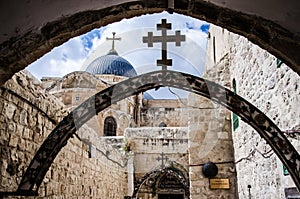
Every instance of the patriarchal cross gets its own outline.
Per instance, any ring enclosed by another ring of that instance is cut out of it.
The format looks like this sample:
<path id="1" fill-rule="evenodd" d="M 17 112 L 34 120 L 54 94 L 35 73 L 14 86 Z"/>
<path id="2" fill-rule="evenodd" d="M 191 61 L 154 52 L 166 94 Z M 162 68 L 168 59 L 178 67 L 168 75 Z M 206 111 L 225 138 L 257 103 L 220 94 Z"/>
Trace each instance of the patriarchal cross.
<path id="1" fill-rule="evenodd" d="M 164 167 L 165 166 L 164 161 L 164 160 L 167 161 L 169 160 L 169 158 L 165 156 L 166 155 L 162 152 L 160 156 L 162 157 L 159 157 L 155 160 L 160 161 L 161 159 L 161 167 Z"/>
<path id="2" fill-rule="evenodd" d="M 161 22 L 161 24 L 157 24 L 157 30 L 161 30 L 162 31 L 162 35 L 160 36 L 153 36 L 153 32 L 148 32 L 148 36 L 143 37 L 143 43 L 147 43 L 148 45 L 148 47 L 153 47 L 153 43 L 156 43 L 161 42 L 162 44 L 162 58 L 161 60 L 157 60 L 157 65 L 162 67 L 163 70 L 167 70 L 167 66 L 172 66 L 172 59 L 167 59 L 167 42 L 175 42 L 176 47 L 181 45 L 181 42 L 185 41 L 185 35 L 181 35 L 179 30 L 175 31 L 175 35 L 167 35 L 167 30 L 171 30 L 172 29 L 172 25 L 171 23 L 167 23 L 166 19 L 162 19 Z"/>
<path id="3" fill-rule="evenodd" d="M 114 50 L 115 46 L 115 42 L 114 44 L 115 40 L 121 40 L 121 38 L 116 38 L 115 35 L 117 33 L 113 32 L 112 31 L 113 37 L 112 38 L 108 38 L 107 36 L 106 40 L 112 40 L 112 49 L 110 50 Z"/>

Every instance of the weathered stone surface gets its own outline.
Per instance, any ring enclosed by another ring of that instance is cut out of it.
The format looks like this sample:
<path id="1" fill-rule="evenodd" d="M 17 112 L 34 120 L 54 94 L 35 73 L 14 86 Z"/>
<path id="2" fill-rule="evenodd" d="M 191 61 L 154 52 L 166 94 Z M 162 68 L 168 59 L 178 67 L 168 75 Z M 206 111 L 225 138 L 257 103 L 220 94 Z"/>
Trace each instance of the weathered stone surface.
<path id="1" fill-rule="evenodd" d="M 231 80 L 235 78 L 237 85 L 237 93 L 260 109 L 284 131 L 296 128 L 299 123 L 300 114 L 299 110 L 300 102 L 299 96 L 300 92 L 298 84 L 300 80 L 299 76 L 284 64 L 279 67 L 276 65 L 277 58 L 253 44 L 243 37 L 228 32 L 212 25 L 211 30 L 211 37 L 215 37 L 217 53 L 217 62 L 220 61 L 220 64 L 227 62 L 230 69 Z M 251 185 L 251 194 L 252 198 L 257 198 L 268 197 L 273 199 L 285 198 L 284 193 L 284 188 L 295 186 L 289 176 L 284 176 L 283 171 L 282 164 L 262 138 L 257 133 L 257 132 L 240 120 L 238 129 L 233 132 L 233 140 L 238 182 L 238 193 L 240 198 L 244 198 L 249 196 L 247 185 Z M 290 139 L 296 149 L 300 148 L 299 137 L 295 139 Z M 212 41 L 210 39 L 208 43 L 209 55 L 212 51 Z M 258 27 L 262 32 L 267 31 L 266 34 L 269 34 L 267 27 Z M 225 55 L 225 59 L 220 59 Z"/>
<path id="2" fill-rule="evenodd" d="M 55 122 L 60 120 L 65 113 L 56 110 L 62 110 L 62 104 L 56 99 L 49 95 L 44 95 L 41 89 L 35 85 L 26 72 L 23 72 L 18 74 L 11 80 L 6 83 L 6 87 L 2 90 L 5 94 L 0 97 L 0 107 L 3 107 L 4 111 L 0 112 L 0 115 L 5 123 L 1 124 L 0 129 L 1 136 L 0 139 L 0 170 L 1 174 L 0 183 L 0 191 L 15 191 L 31 159 L 46 137 L 55 126 Z M 123 197 L 127 187 L 125 186 L 126 176 L 123 170 L 118 168 L 115 164 L 105 157 L 101 159 L 93 159 L 89 158 L 89 148 L 77 139 L 72 139 L 55 160 L 39 190 L 40 197 L 53 197 L 72 198 L 77 197 L 81 198 L 88 197 L 96 198 L 100 195 L 106 198 L 114 198 L 118 199 Z M 94 140 L 97 135 L 93 130 L 88 128 L 83 128 L 78 133 Z M 110 149 L 111 156 L 114 157 L 115 162 L 122 162 L 123 158 L 120 153 L 116 153 L 115 149 Z M 110 189 L 112 184 L 117 187 L 117 192 L 114 192 Z M 97 147 L 106 147 L 98 143 Z M 39 95 L 39 100 L 36 100 L 36 95 Z"/>
<path id="3" fill-rule="evenodd" d="M 104 26 L 123 19 L 166 10 L 183 14 L 213 23 L 228 29 L 233 32 L 241 34 L 247 37 L 252 41 L 275 54 L 291 66 L 298 74 L 300 71 L 299 66 L 300 60 L 298 54 L 299 48 L 299 39 L 298 32 L 293 32 L 293 30 L 288 30 L 278 24 L 277 18 L 272 20 L 267 20 L 254 14 L 243 13 L 237 8 L 234 9 L 231 4 L 227 7 L 226 2 L 220 6 L 216 3 L 204 1 L 192 1 L 183 0 L 175 2 L 175 8 L 168 8 L 167 1 L 114 1 L 113 3 L 101 2 L 92 9 L 76 9 L 71 11 L 74 7 L 73 3 L 65 7 L 60 7 L 65 14 L 49 17 L 53 20 L 48 20 L 44 21 L 40 24 L 29 27 L 18 27 L 9 35 L 6 33 L 2 35 L 8 39 L 2 42 L 0 47 L 1 51 L 0 61 L 3 65 L 0 73 L 2 78 L 1 85 L 15 73 L 19 71 L 44 54 L 48 52 L 54 47 L 59 45 L 71 38 L 87 32 L 97 27 Z M 281 23 L 287 23 L 296 18 L 296 16 L 291 17 L 290 20 L 285 20 L 292 12 L 286 15 Z M 29 24 L 37 22 L 26 15 Z M 83 2 L 81 6 L 86 8 L 87 4 Z M 261 4 L 258 4 L 258 10 L 261 10 Z M 259 14 L 264 15 L 265 12 Z M 29 25 L 25 22 L 25 26 Z M 48 14 L 53 12 L 48 11 Z"/>
<path id="4" fill-rule="evenodd" d="M 196 107 L 201 104 L 200 109 L 194 108 L 190 108 L 189 115 L 189 158 L 190 170 L 189 177 L 190 175 L 191 198 L 237 198 L 236 193 L 236 177 L 233 152 L 232 136 L 231 135 L 230 121 L 226 118 L 230 116 L 230 112 L 202 97 L 195 94 L 190 94 L 188 102 L 189 107 Z M 202 170 L 203 164 L 210 161 L 216 163 L 219 171 L 216 178 L 229 178 L 231 183 L 229 190 L 211 190 L 209 187 L 209 179 L 204 177 Z M 227 85 L 229 81 L 229 71 L 223 67 L 219 67 L 217 72 L 212 70 L 206 71 L 205 78 L 212 80 L 224 85 Z"/>

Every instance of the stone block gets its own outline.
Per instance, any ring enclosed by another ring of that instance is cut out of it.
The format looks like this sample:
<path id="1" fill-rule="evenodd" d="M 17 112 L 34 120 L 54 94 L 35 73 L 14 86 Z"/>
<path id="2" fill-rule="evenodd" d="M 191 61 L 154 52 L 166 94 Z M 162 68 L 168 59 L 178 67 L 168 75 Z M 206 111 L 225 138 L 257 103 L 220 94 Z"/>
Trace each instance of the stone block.
<path id="1" fill-rule="evenodd" d="M 1 96 L 0 99 L 0 113 L 3 113 L 3 109 L 5 102 L 5 101 Z"/>
<path id="2" fill-rule="evenodd" d="M 43 139 L 39 133 L 33 130 L 29 131 L 31 132 L 33 137 L 33 141 L 36 143 L 42 143 Z"/>
<path id="3" fill-rule="evenodd" d="M 221 131 L 223 132 L 217 132 L 218 135 L 218 139 L 228 140 L 229 138 L 228 132 L 227 132 Z"/>
<path id="4" fill-rule="evenodd" d="M 41 114 L 37 114 L 37 122 L 38 124 L 43 126 L 44 124 L 44 120 L 45 120 L 43 116 Z"/>
<path id="5" fill-rule="evenodd" d="M 9 142 L 10 138 L 9 140 L 10 136 L 9 132 L 6 131 L 1 129 L 0 132 L 0 145 L 3 146 L 7 146 Z"/>
<path id="6" fill-rule="evenodd" d="M 17 108 L 14 104 L 6 102 L 4 104 L 4 110 L 5 110 L 4 112 L 7 118 L 7 119 L 11 120 L 12 119 Z"/>
<path id="7" fill-rule="evenodd" d="M 13 120 L 11 120 L 15 123 L 19 123 L 20 111 L 22 110 L 19 110 L 18 106 L 14 113 Z"/>
<path id="8" fill-rule="evenodd" d="M 16 132 L 15 130 L 16 135 L 20 136 L 21 138 L 23 136 L 24 126 L 19 124 L 16 124 Z"/>
<path id="9" fill-rule="evenodd" d="M 23 111 L 22 109 L 19 116 L 19 120 L 18 120 L 21 125 L 27 126 L 28 124 L 28 119 L 27 121 L 28 115 L 27 111 L 23 109 Z"/>
<path id="10" fill-rule="evenodd" d="M 19 137 L 15 136 L 17 135 L 11 134 L 9 141 L 9 146 L 13 147 L 17 147 L 17 145 L 19 141 Z"/>
<path id="11" fill-rule="evenodd" d="M 28 113 L 32 116 L 28 117 L 28 124 L 30 127 L 34 127 L 36 125 L 36 121 L 37 121 L 36 115 L 35 115 L 31 113 Z"/>
<path id="12" fill-rule="evenodd" d="M 30 132 L 31 130 L 27 128 L 24 128 L 23 135 L 22 135 L 24 139 L 31 139 L 30 134 Z"/>
<path id="13" fill-rule="evenodd" d="M 18 149 L 21 151 L 25 151 L 26 147 L 26 145 L 25 140 L 21 137 L 20 136 L 17 144 Z"/>
<path id="14" fill-rule="evenodd" d="M 12 134 L 15 134 L 16 128 L 16 123 L 11 122 L 7 124 L 7 127 L 6 131 Z"/>

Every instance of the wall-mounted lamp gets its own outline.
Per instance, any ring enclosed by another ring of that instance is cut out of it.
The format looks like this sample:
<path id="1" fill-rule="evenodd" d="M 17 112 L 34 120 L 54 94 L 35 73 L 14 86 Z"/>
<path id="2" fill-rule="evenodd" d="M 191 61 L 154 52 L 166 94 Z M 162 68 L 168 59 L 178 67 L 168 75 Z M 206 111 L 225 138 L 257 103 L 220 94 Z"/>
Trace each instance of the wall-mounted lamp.
<path id="1" fill-rule="evenodd" d="M 216 166 L 217 165 L 211 162 L 208 162 L 204 164 L 202 168 L 202 172 L 204 176 L 208 178 L 212 178 L 216 176 L 218 173 L 218 167 Z"/>

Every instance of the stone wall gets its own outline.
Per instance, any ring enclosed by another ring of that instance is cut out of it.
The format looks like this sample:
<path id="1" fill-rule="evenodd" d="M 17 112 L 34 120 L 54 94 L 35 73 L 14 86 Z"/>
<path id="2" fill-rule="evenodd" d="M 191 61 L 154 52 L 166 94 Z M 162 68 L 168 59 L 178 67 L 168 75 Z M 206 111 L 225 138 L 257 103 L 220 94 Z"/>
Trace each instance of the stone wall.
<path id="1" fill-rule="evenodd" d="M 231 122 L 231 112 L 227 110 L 219 104 L 214 103 L 208 99 L 195 94 L 190 94 L 188 98 L 189 115 L 188 119 L 189 123 L 190 149 L 189 147 L 190 157 L 190 172 L 191 194 L 191 198 L 237 198 L 237 183 L 235 166 L 234 161 L 234 155 Z M 214 34 L 210 33 L 207 46 L 206 67 L 203 78 L 217 83 L 227 88 L 230 88 L 230 77 L 229 62 L 227 61 L 228 54 L 226 51 L 230 47 L 228 43 L 231 38 L 227 36 L 218 39 Z M 209 179 L 204 176 L 202 172 L 203 164 L 208 162 L 212 162 L 216 164 L 219 170 L 217 175 L 213 178 L 229 179 L 229 189 L 211 189 L 210 186 Z M 218 33 L 224 33 L 224 29 L 217 29 Z M 207 83 L 208 87 L 209 90 L 209 83 Z"/>
<path id="2" fill-rule="evenodd" d="M 0 163 L 0 191 L 16 191 L 19 183 L 34 154 L 51 131 L 63 117 L 68 113 L 64 111 L 64 106 L 55 97 L 45 94 L 38 84 L 37 80 L 32 80 L 27 72 L 18 73 L 1 88 L 0 107 L 1 119 L 0 132 L 1 130 L 0 145 L 1 158 Z M 54 161 L 41 185 L 39 192 L 39 197 L 58 198 L 91 198 L 122 198 L 127 194 L 126 175 L 123 169 L 111 169 L 123 166 L 115 163 L 123 162 L 123 156 L 119 153 L 107 148 L 103 154 L 98 151 L 98 158 L 89 158 L 91 150 L 86 140 L 91 139 L 96 135 L 94 131 L 86 127 L 82 127 L 77 133 L 81 138 L 74 137 L 70 139 L 67 145 L 63 148 Z M 104 153 L 109 150 L 115 159 L 110 160 L 110 156 Z"/>
<path id="3" fill-rule="evenodd" d="M 194 94 L 189 94 L 189 108 L 190 106 L 189 115 L 189 144 L 190 184 L 191 198 L 196 199 L 201 198 L 205 199 L 212 198 L 229 198 L 231 199 L 236 198 L 236 175 L 234 161 L 233 146 L 233 142 L 231 134 L 231 129 L 230 112 L 227 110 L 205 98 Z M 211 189 L 210 187 L 209 178 L 205 177 L 202 171 L 203 165 L 208 162 L 214 162 L 218 168 L 218 174 L 214 178 L 221 179 L 229 179 L 229 189 Z"/>
<path id="4" fill-rule="evenodd" d="M 182 99 L 178 100 L 177 99 L 171 100 L 161 100 L 157 99 L 151 100 L 145 100 L 144 98 L 141 113 L 141 126 L 146 126 L 159 127 L 160 125 L 164 125 L 168 127 L 186 127 L 188 123 L 188 114 L 187 101 L 186 99 Z"/>
<path id="5" fill-rule="evenodd" d="M 48 172 L 40 189 L 39 195 L 54 198 L 60 197 L 65 198 L 111 198 L 116 199 L 123 198 L 127 193 L 127 176 L 126 172 L 127 166 L 122 154 L 118 150 L 113 148 L 109 145 L 102 141 L 98 140 L 98 144 L 94 138 L 98 135 L 93 130 L 85 126 L 79 130 L 78 134 L 82 140 L 82 141 L 75 138 L 71 139 L 59 154 Z M 91 138 L 94 142 L 88 142 Z M 94 136 L 86 136 L 90 134 Z"/>
<path id="6" fill-rule="evenodd" d="M 61 119 L 63 114 L 62 110 L 63 106 L 55 98 L 43 94 L 30 78 L 27 76 L 26 72 L 21 72 L 20 74 L 16 75 L 10 80 L 1 89 L 2 94 L 0 99 L 1 125 L 1 176 L 0 185 L 2 191 L 15 191 L 19 182 L 33 155 L 47 135 Z"/>
<path id="7" fill-rule="evenodd" d="M 61 78 L 53 78 L 46 77 L 42 78 L 42 86 L 45 88 L 46 92 L 56 97 L 65 105 L 65 109 L 72 110 L 79 105 L 92 96 L 101 91 L 111 86 L 127 79 L 127 77 L 118 76 L 112 75 L 94 75 L 87 72 L 81 71 L 77 71 L 70 73 Z M 129 97 L 118 102 L 114 103 L 108 108 L 99 113 L 90 120 L 87 124 L 89 127 L 93 128 L 94 131 L 98 132 L 99 136 L 103 136 L 104 126 L 104 122 L 107 117 L 112 116 L 117 122 L 116 136 L 122 136 L 124 132 L 125 128 L 129 127 L 138 126 L 140 122 L 139 115 L 139 108 L 142 94 Z M 118 90 L 114 90 L 112 96 L 114 97 L 118 94 Z"/>
<path id="8" fill-rule="evenodd" d="M 188 129 L 185 127 L 145 127 L 141 128 L 130 128 L 126 129 L 125 134 L 125 138 L 131 146 L 131 150 L 134 154 L 134 160 L 136 172 L 140 174 L 143 174 L 161 166 L 161 160 L 157 160 L 158 156 L 159 158 L 162 152 L 167 156 L 169 160 L 164 162 L 166 165 L 173 161 L 181 164 L 187 166 L 188 163 L 186 162 L 187 158 L 188 148 Z"/>
<path id="9" fill-rule="evenodd" d="M 230 68 L 231 81 L 235 78 L 237 85 L 237 94 L 241 96 L 256 106 L 268 116 L 283 131 L 299 130 L 300 118 L 300 113 L 299 109 L 300 103 L 300 77 L 284 64 L 277 64 L 277 58 L 248 41 L 245 37 L 239 36 L 217 27 L 211 25 L 210 32 L 210 39 L 208 43 L 210 54 L 213 52 L 213 43 L 212 38 L 215 38 L 215 44 L 216 60 L 215 64 L 220 65 L 228 64 Z M 253 128 L 239 120 L 239 126 L 233 133 L 233 135 L 238 182 L 238 190 L 240 199 L 249 197 L 248 185 L 252 186 L 250 190 L 252 198 L 285 198 L 284 189 L 295 186 L 289 176 L 284 176 L 282 164 L 270 148 Z M 300 146 L 299 135 L 293 138 L 289 138 L 299 153 Z M 209 69 L 212 65 L 207 66 Z"/>
<path id="10" fill-rule="evenodd" d="M 161 169 L 165 168 L 174 167 L 182 171 L 183 177 L 188 178 L 188 140 L 188 131 L 187 127 L 143 127 L 139 128 L 128 128 L 125 132 L 125 138 L 130 147 L 134 169 L 135 186 L 148 172 L 156 172 L 160 175 Z M 169 187 L 162 189 L 158 183 L 156 186 L 155 192 L 153 192 L 153 187 L 146 182 L 145 185 L 141 186 L 138 192 L 138 198 L 157 199 L 159 193 L 165 192 L 172 193 L 185 192 L 182 189 Z M 185 195 L 185 199 L 187 199 L 189 195 Z"/>

